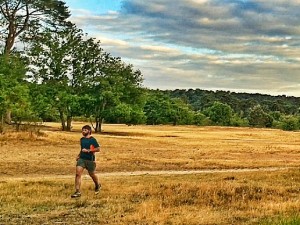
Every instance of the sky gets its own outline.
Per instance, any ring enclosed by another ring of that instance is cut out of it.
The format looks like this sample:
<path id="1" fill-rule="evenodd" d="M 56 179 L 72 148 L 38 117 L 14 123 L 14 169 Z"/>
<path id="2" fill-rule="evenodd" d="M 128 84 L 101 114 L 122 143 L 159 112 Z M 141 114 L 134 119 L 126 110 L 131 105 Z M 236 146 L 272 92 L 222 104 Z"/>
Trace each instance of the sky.
<path id="1" fill-rule="evenodd" d="M 64 0 L 69 8 L 72 16 L 70 20 L 90 36 L 100 40 L 103 49 L 114 56 L 121 57 L 124 62 L 129 63 L 142 72 L 144 80 L 143 87 L 166 90 L 185 89 L 222 90 L 236 92 L 257 93 L 275 95 L 283 95 L 300 97 L 300 0 L 148 0 Z"/>

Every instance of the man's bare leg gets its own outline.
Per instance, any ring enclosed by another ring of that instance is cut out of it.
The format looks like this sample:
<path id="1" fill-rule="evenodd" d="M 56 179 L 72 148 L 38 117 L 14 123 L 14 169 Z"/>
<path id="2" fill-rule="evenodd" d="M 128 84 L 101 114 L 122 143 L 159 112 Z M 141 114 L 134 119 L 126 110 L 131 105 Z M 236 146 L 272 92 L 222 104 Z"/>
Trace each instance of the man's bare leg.
<path id="1" fill-rule="evenodd" d="M 76 166 L 76 170 L 75 183 L 75 189 L 76 189 L 75 193 L 70 196 L 73 198 L 77 198 L 81 196 L 80 190 L 81 184 L 81 178 L 84 168 L 80 166 Z"/>
<path id="2" fill-rule="evenodd" d="M 80 192 L 81 182 L 81 178 L 84 168 L 80 166 L 77 166 L 76 169 L 75 184 L 75 186 L 76 192 L 78 192 L 76 191 Z"/>
<path id="3" fill-rule="evenodd" d="M 95 185 L 95 194 L 98 194 L 100 191 L 101 185 L 99 183 L 98 176 L 94 173 L 96 172 L 90 172 L 89 170 L 89 174 L 91 178 L 92 178 Z"/>
<path id="4" fill-rule="evenodd" d="M 97 185 L 98 187 L 99 183 L 98 176 L 94 173 L 96 172 L 89 172 L 89 174 L 93 181 L 96 187 Z"/>

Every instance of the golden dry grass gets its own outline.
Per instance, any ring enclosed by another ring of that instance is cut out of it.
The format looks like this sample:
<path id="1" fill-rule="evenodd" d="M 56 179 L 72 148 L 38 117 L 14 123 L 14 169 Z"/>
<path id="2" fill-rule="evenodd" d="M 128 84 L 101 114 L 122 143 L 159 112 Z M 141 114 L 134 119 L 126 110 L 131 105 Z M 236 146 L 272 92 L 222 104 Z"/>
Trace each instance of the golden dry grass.
<path id="1" fill-rule="evenodd" d="M 0 206 L 1 214 L 0 218 L 1 224 L 113 224 L 117 225 L 136 224 L 187 224 L 191 225 L 206 224 L 259 224 L 266 218 L 275 218 L 279 215 L 285 217 L 296 215 L 300 208 L 299 194 L 300 170 L 279 171 L 266 174 L 246 173 L 233 174 L 229 173 L 219 174 L 185 175 L 175 176 L 171 175 L 149 176 L 131 176 L 101 177 L 103 188 L 101 194 L 97 196 L 93 195 L 93 186 L 90 180 L 83 180 L 83 196 L 77 200 L 71 199 L 70 194 L 74 183 L 69 179 L 40 179 L 42 178 L 1 181 L 0 186 Z"/>
<path id="2" fill-rule="evenodd" d="M 239 128 L 179 126 L 136 126 L 114 125 L 104 125 L 104 134 L 94 134 L 103 147 L 97 158 L 99 172 L 148 170 L 183 170 L 206 169 L 245 168 L 272 167 L 300 167 L 300 133 L 277 130 L 265 129 Z M 0 176 L 51 175 L 73 174 L 75 158 L 79 151 L 79 140 L 81 136 L 80 129 L 83 123 L 74 123 L 74 132 L 62 132 L 54 127 L 60 124 L 51 124 L 51 129 L 41 131 L 41 136 L 31 135 L 24 133 L 11 133 L 0 136 L 1 157 L 0 162 Z"/>
<path id="3" fill-rule="evenodd" d="M 267 224 L 275 224 L 279 221 L 295 217 L 299 223 L 300 199 L 300 133 L 268 129 L 209 127 L 181 126 L 141 126 L 107 125 L 103 127 L 104 133 L 94 135 L 102 145 L 102 150 L 97 155 L 97 171 L 100 175 L 103 189 L 100 195 L 95 197 L 92 191 L 93 187 L 91 179 L 83 180 L 83 196 L 78 200 L 71 199 L 70 195 L 73 191 L 74 181 L 75 158 L 79 151 L 80 129 L 83 123 L 74 123 L 73 132 L 59 132 L 59 124 L 49 124 L 38 133 L 8 133 L 0 136 L 0 224 L 133 224 Z M 270 172 L 259 171 L 255 172 L 232 172 L 185 175 L 170 175 L 112 176 L 103 172 L 127 171 L 219 169 L 238 168 L 261 168 L 264 167 L 285 167 L 290 169 Z"/>

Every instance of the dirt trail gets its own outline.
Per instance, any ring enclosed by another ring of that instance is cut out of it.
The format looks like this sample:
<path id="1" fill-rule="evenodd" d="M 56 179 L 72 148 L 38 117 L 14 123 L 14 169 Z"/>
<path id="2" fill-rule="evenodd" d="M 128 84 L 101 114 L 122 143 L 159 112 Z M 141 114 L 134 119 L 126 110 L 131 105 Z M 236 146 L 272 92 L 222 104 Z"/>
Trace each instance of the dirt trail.
<path id="1" fill-rule="evenodd" d="M 266 168 L 254 168 L 232 169 L 214 169 L 192 170 L 171 170 L 149 171 L 142 171 L 120 172 L 114 172 L 98 173 L 99 177 L 103 177 L 124 176 L 131 176 L 154 175 L 177 175 L 200 174 L 223 173 L 230 173 L 253 172 L 266 172 L 279 171 L 291 169 L 299 169 L 299 167 L 270 167 Z M 28 181 L 29 180 L 52 179 L 67 179 L 72 178 L 75 176 L 73 175 L 47 175 L 45 176 L 34 176 L 12 177 L 0 177 L 0 181 L 24 180 Z M 89 178 L 89 176 L 88 175 L 84 175 L 82 179 Z"/>
<path id="2" fill-rule="evenodd" d="M 151 171 L 143 171 L 123 172 L 116 172 L 104 173 L 98 174 L 101 176 L 128 176 L 149 175 L 179 175 L 198 174 L 219 173 L 232 173 L 247 172 L 268 171 L 272 171 L 285 170 L 294 168 L 298 168 L 296 167 L 271 167 L 267 168 L 253 168 L 233 169 L 214 169 L 194 170 L 171 170 Z"/>

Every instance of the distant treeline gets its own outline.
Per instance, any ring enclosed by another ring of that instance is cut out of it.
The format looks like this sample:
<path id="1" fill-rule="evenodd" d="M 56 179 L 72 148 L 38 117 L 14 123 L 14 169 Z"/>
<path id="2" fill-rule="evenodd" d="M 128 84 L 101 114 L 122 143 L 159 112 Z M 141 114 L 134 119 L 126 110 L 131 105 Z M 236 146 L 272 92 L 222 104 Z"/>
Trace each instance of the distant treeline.
<path id="1" fill-rule="evenodd" d="M 286 130 L 299 130 L 300 122 L 299 108 L 300 104 L 300 98 L 287 96 L 274 96 L 256 93 L 255 94 L 243 93 L 238 93 L 227 91 L 212 91 L 197 89 L 190 89 L 188 90 L 180 89 L 174 90 L 154 90 L 150 91 L 151 97 L 147 100 L 144 111 L 147 117 L 147 124 L 172 124 L 176 125 L 181 124 L 210 125 L 233 126 L 240 126 L 263 127 L 278 128 Z"/>

